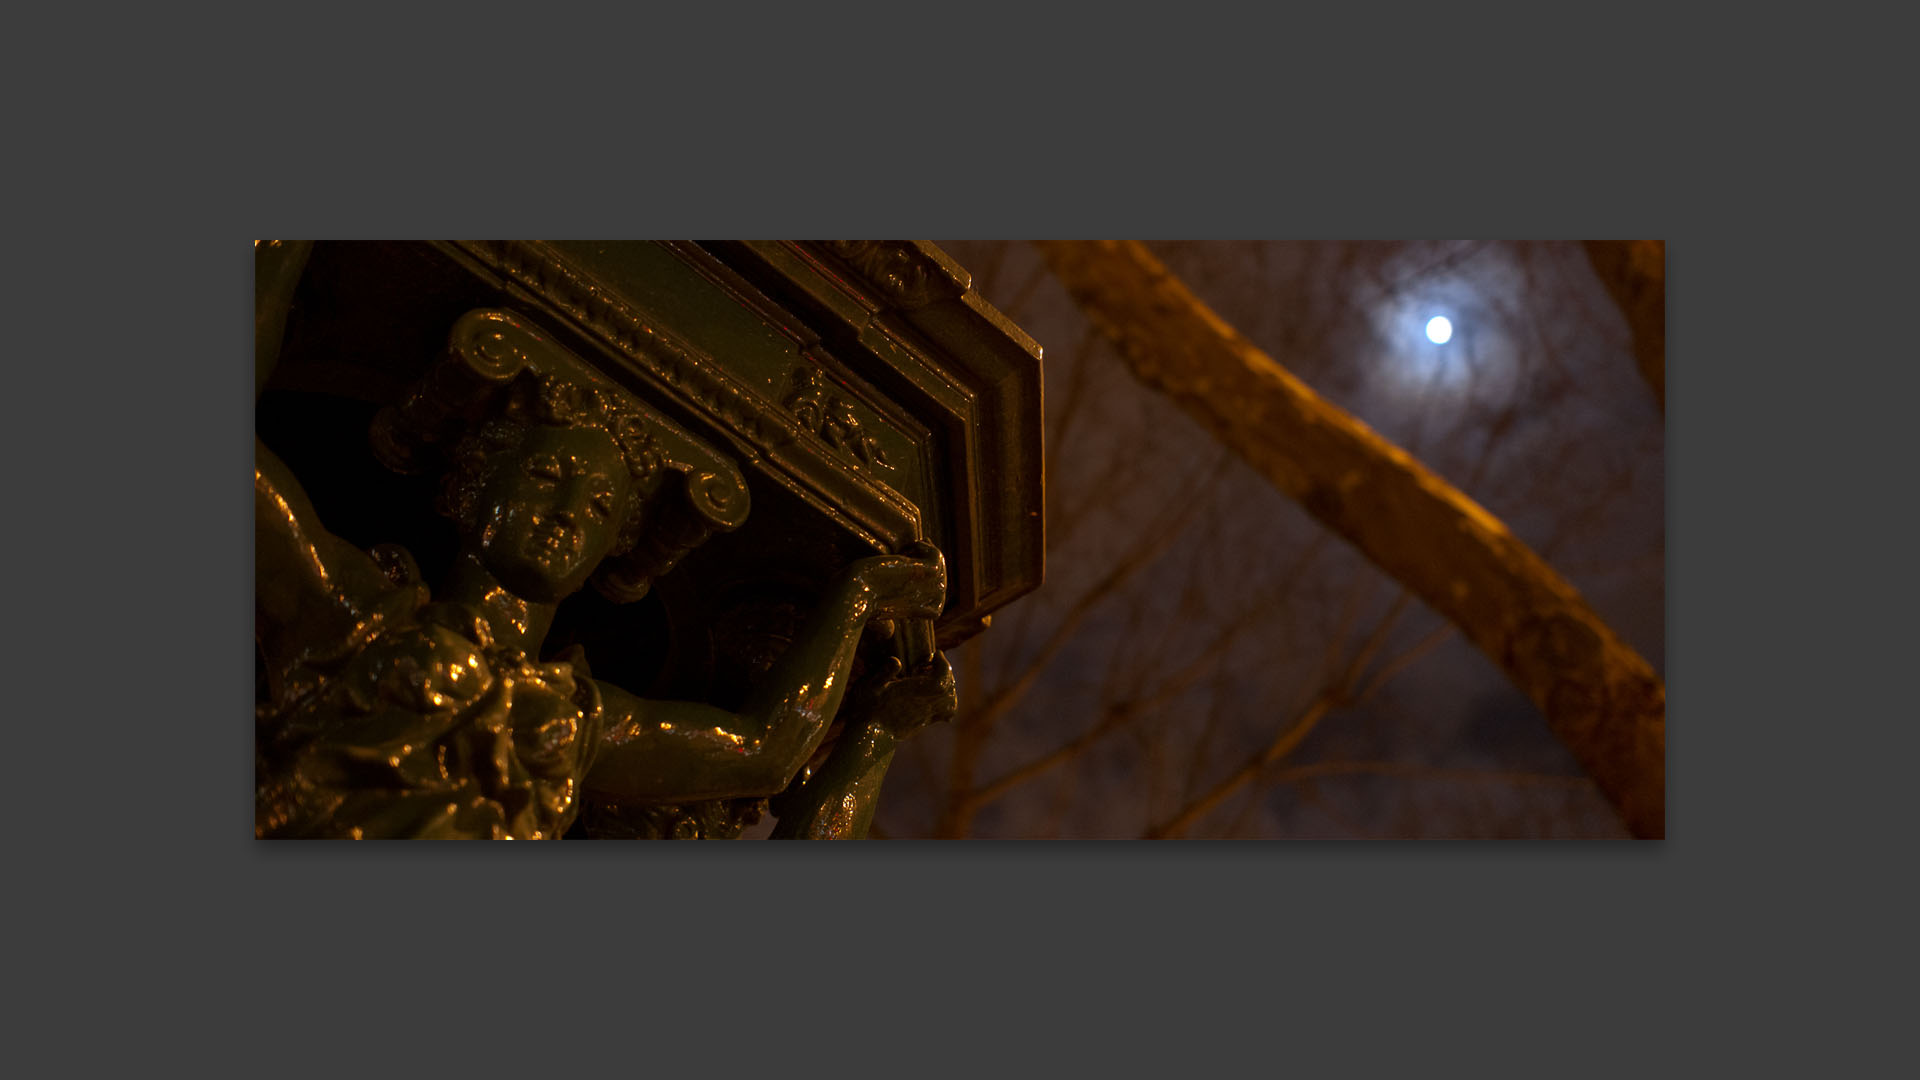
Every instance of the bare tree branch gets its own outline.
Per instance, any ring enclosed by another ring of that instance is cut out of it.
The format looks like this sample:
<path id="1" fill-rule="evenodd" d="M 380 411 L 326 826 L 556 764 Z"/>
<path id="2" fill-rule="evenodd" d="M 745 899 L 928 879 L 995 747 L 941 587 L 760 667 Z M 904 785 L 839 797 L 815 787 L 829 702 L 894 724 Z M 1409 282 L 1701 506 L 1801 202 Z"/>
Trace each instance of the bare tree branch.
<path id="1" fill-rule="evenodd" d="M 1307 708 L 1279 733 L 1272 743 L 1253 755 L 1211 789 L 1176 812 L 1172 817 L 1146 831 L 1147 838 L 1161 839 L 1178 835 L 1260 772 L 1264 767 L 1282 758 L 1300 744 L 1335 707 L 1345 695 L 1345 689 L 1330 688 L 1317 695 Z"/>
<path id="2" fill-rule="evenodd" d="M 968 803 L 977 759 L 997 721 L 1024 697 L 1058 654 L 1071 642 L 1086 617 L 1130 578 L 1153 564 L 1171 545 L 1206 500 L 1208 492 L 1224 471 L 1224 458 L 1203 483 L 1191 489 L 1192 495 L 1184 503 L 1171 507 L 1108 572 L 1077 599 L 1019 674 L 986 696 L 977 709 L 955 719 L 955 743 L 949 766 L 946 806 L 938 826 L 939 835 L 949 837 L 964 836 L 974 808 Z"/>
<path id="3" fill-rule="evenodd" d="M 1664 686 L 1648 664 L 1616 635 L 1565 580 L 1481 506 L 1350 415 L 1325 401 L 1221 320 L 1138 243 L 1049 243 L 1040 245 L 1049 265 L 1095 324 L 1112 341 L 1140 380 L 1173 400 L 1251 466 L 1461 629 L 1537 705 L 1637 836 L 1664 836 Z M 1242 768 L 1250 772 L 1284 754 L 1292 736 L 1286 734 Z M 1323 695 L 1291 729 L 1306 734 L 1333 704 Z M 1177 832 L 1212 804 L 1158 826 L 1156 833 Z"/>
<path id="4" fill-rule="evenodd" d="M 1438 780 L 1535 786 L 1568 787 L 1592 787 L 1591 777 L 1545 774 L 1503 770 L 1479 770 L 1440 768 L 1416 762 L 1392 761 L 1324 761 L 1284 768 L 1268 778 L 1268 785 L 1301 783 L 1331 776 L 1372 775 L 1389 775 Z"/>
<path id="5" fill-rule="evenodd" d="M 1597 274 L 1625 315 L 1633 334 L 1634 350 L 1640 372 L 1654 393 L 1664 414 L 1665 321 L 1664 241 L 1641 240 L 1628 242 L 1612 241 L 1589 241 L 1585 245 L 1589 260 Z"/>
<path id="6" fill-rule="evenodd" d="M 1441 623 L 1411 647 L 1383 665 L 1355 694 L 1355 705 L 1363 704 L 1369 701 L 1394 677 L 1438 647 L 1457 632 L 1457 627 L 1449 623 Z"/>
<path id="7" fill-rule="evenodd" d="M 975 810 L 1022 784 L 1078 756 L 1110 734 L 1178 698 L 1221 664 L 1226 646 L 1235 637 L 1246 632 L 1252 624 L 1279 611 L 1324 545 L 1325 532 L 1307 547 L 1286 576 L 1275 587 L 1248 604 L 1236 616 L 1222 623 L 1208 642 L 1185 665 L 1161 681 L 1155 689 L 1106 708 L 1100 721 L 1077 737 L 1054 750 L 1008 772 L 965 797 L 964 803 Z M 1132 634 L 1121 635 L 1120 640 L 1131 640 Z"/>

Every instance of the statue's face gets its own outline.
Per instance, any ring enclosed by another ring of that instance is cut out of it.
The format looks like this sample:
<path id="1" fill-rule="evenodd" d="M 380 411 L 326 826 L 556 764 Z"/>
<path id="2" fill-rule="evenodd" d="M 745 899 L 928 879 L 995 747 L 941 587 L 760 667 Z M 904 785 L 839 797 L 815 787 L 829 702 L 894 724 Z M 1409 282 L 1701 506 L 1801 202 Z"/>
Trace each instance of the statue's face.
<path id="1" fill-rule="evenodd" d="M 616 540 L 633 481 L 613 437 L 598 429 L 543 427 L 531 429 L 517 454 L 501 461 L 485 488 L 480 541 L 481 562 L 503 585 L 524 599 L 552 604 L 581 588 Z"/>

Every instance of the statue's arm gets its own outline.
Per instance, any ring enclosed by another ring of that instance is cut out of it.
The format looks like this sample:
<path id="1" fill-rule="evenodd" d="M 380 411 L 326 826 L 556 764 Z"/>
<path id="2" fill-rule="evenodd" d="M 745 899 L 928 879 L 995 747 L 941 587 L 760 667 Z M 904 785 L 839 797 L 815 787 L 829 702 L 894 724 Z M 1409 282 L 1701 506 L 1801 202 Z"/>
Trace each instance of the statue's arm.
<path id="1" fill-rule="evenodd" d="M 918 554 L 860 559 L 839 578 L 743 709 L 737 714 L 698 703 L 645 701 L 617 688 L 600 685 L 609 723 L 583 785 L 588 792 L 615 800 L 669 802 L 773 795 L 785 790 L 820 745 L 839 708 L 861 634 L 870 618 L 929 618 L 937 615 L 944 601 L 945 571 L 938 552 L 923 544 Z"/>
<path id="2" fill-rule="evenodd" d="M 374 613 L 377 600 L 395 587 L 370 556 L 324 530 L 303 488 L 285 464 L 256 438 L 255 455 L 255 500 L 256 508 L 255 571 L 256 634 L 271 672 L 277 677 L 311 651 L 329 648 L 349 639 Z"/>
<path id="3" fill-rule="evenodd" d="M 952 667 L 937 653 L 932 663 L 902 678 L 900 661 L 894 659 L 863 682 L 843 708 L 846 729 L 825 762 L 802 784 L 774 799 L 773 808 L 779 822 L 772 835 L 776 839 L 855 839 L 866 838 L 884 778 L 901 741 L 926 724 L 951 718 L 958 706 Z"/>
<path id="4" fill-rule="evenodd" d="M 899 743 L 884 723 L 872 720 L 848 727 L 824 763 L 802 785 L 774 800 L 774 812 L 779 821 L 771 836 L 775 839 L 859 839 L 866 838 L 884 779 Z"/>
<path id="5" fill-rule="evenodd" d="M 294 295 L 313 247 L 312 241 L 254 241 L 256 320 L 255 333 L 256 401 L 260 396 L 276 364 Z"/>

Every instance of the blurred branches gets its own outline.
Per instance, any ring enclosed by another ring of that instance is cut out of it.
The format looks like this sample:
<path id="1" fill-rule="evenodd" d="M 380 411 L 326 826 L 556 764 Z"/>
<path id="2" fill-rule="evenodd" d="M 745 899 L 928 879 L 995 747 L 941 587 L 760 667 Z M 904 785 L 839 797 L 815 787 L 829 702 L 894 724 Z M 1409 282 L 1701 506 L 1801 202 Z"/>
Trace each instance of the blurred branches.
<path id="1" fill-rule="evenodd" d="M 962 704 L 955 721 L 908 743 L 878 820 L 890 836 L 1619 835 L 1622 827 L 1595 783 L 1500 678 L 1505 657 L 1463 644 L 1450 613 L 1399 573 L 1384 575 L 1319 514 L 1359 495 L 1340 486 L 1346 475 L 1321 456 L 1318 498 L 1294 501 L 1203 417 L 1130 376 L 1131 358 L 1076 302 L 1035 245 L 949 244 L 989 300 L 1046 344 L 1048 583 L 996 619 L 994 630 L 955 650 Z M 1636 399 L 1656 426 L 1620 415 L 1610 371 L 1634 385 L 1617 329 L 1574 324 L 1609 304 L 1578 245 L 1324 243 L 1158 244 L 1192 290 L 1226 306 L 1211 322 L 1256 339 L 1332 400 L 1347 402 L 1418 453 L 1432 482 L 1475 493 L 1538 552 L 1616 588 L 1659 579 L 1659 428 L 1652 404 Z M 1449 547 L 1421 543 L 1397 498 L 1350 509 L 1389 534 L 1382 543 L 1448 581 Z M 1445 302 L 1460 334 L 1450 353 L 1409 348 L 1405 319 Z M 1243 383 L 1219 378 L 1205 391 L 1223 411 L 1260 407 Z M 1656 531 L 1617 527 L 1651 508 Z M 1215 331 L 1187 338 L 1187 349 L 1208 349 Z M 1287 415 L 1267 410 L 1259 422 L 1271 428 Z"/>
<path id="2" fill-rule="evenodd" d="M 1664 413 L 1665 323 L 1665 254 L 1663 241 L 1640 240 L 1636 241 L 1587 241 L 1584 246 L 1595 272 L 1619 306 L 1631 329 L 1638 367 Z"/>
<path id="3" fill-rule="evenodd" d="M 1045 243 L 1047 263 L 1144 384 L 1166 394 L 1252 467 L 1455 624 L 1531 698 L 1640 837 L 1664 835 L 1664 687 L 1649 665 L 1597 616 L 1575 590 L 1501 522 L 1424 466 L 1318 395 L 1236 332 L 1188 290 L 1142 244 L 1120 243 Z M 1295 726 L 1308 732 L 1341 692 L 1332 686 Z M 1250 772 L 1290 744 L 1285 736 L 1243 769 Z"/>

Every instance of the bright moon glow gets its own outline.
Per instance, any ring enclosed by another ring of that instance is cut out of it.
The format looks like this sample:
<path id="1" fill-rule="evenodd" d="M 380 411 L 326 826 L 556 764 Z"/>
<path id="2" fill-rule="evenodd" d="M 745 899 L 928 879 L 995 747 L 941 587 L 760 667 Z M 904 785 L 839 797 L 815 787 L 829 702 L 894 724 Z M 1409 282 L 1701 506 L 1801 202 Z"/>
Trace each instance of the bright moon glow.
<path id="1" fill-rule="evenodd" d="M 1426 324 L 1426 333 L 1430 340 L 1437 344 L 1444 344 L 1450 339 L 1452 332 L 1451 322 L 1443 316 L 1435 316 Z"/>

